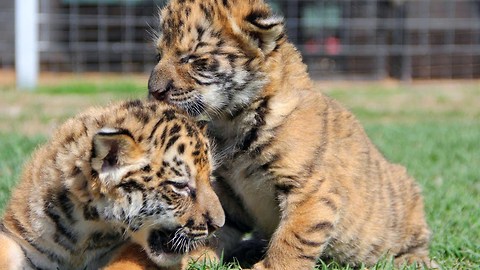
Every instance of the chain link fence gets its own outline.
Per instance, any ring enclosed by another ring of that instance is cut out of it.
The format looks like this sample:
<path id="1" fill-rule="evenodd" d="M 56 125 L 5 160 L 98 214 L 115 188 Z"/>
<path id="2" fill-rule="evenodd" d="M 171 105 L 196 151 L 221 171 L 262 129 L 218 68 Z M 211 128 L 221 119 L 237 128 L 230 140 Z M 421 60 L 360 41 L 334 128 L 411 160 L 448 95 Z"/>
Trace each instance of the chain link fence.
<path id="1" fill-rule="evenodd" d="M 469 79 L 480 78 L 480 0 L 328 0 L 292 1 L 270 0 L 275 12 L 285 16 L 288 35 L 301 51 L 312 75 L 320 79 L 381 79 L 391 77 L 401 79 L 417 79 L 456 78 Z M 158 25 L 158 8 L 164 5 L 166 1 L 123 0 L 39 0 L 39 35 L 40 65 L 42 71 L 86 72 L 91 71 L 102 72 L 145 73 L 150 71 L 154 64 L 154 50 L 151 31 Z M 0 68 L 14 68 L 14 0 L 1 0 L 0 5 Z"/>

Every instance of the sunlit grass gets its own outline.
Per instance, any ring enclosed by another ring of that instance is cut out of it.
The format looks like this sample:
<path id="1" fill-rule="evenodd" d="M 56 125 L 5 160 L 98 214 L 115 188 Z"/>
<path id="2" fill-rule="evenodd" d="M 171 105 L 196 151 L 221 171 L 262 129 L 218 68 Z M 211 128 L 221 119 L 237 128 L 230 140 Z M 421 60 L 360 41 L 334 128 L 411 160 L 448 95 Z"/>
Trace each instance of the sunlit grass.
<path id="1" fill-rule="evenodd" d="M 339 100 L 354 112 L 364 125 L 371 138 L 389 160 L 405 165 L 411 175 L 415 177 L 422 187 L 425 200 L 427 219 L 433 233 L 430 252 L 432 257 L 446 269 L 476 269 L 480 264 L 480 120 L 480 87 L 469 85 L 464 89 L 460 87 L 453 90 L 434 90 L 440 88 L 435 86 L 427 86 L 423 89 L 417 87 L 412 90 L 405 86 L 391 88 L 373 83 L 361 86 L 357 91 L 350 86 L 337 87 L 327 91 L 329 95 Z M 17 112 L 0 114 L 0 213 L 2 213 L 12 188 L 18 179 L 23 165 L 37 145 L 45 141 L 49 135 L 47 131 L 86 106 L 107 104 L 114 100 L 129 98 L 142 98 L 146 96 L 146 86 L 141 82 L 132 82 L 122 79 L 115 82 L 102 82 L 76 81 L 72 83 L 40 87 L 37 92 L 27 94 L 11 92 L 3 97 L 3 107 L 10 105 L 20 107 Z M 192 266 L 192 270 L 215 269 L 221 270 L 238 269 L 237 265 L 201 263 Z M 335 263 L 323 264 L 319 263 L 318 269 L 353 269 Z M 385 260 L 370 269 L 394 269 L 389 260 Z M 35 127 L 25 135 L 20 125 Z"/>

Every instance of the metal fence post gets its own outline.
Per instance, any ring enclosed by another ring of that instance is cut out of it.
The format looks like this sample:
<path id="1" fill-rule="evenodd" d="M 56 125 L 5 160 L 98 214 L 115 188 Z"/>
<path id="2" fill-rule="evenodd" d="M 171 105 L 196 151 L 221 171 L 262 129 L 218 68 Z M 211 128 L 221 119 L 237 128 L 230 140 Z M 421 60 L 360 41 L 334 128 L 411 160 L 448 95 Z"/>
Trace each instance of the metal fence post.
<path id="1" fill-rule="evenodd" d="M 37 85 L 39 68 L 38 45 L 38 0 L 15 0 L 15 63 L 17 87 L 20 89 L 34 89 Z"/>

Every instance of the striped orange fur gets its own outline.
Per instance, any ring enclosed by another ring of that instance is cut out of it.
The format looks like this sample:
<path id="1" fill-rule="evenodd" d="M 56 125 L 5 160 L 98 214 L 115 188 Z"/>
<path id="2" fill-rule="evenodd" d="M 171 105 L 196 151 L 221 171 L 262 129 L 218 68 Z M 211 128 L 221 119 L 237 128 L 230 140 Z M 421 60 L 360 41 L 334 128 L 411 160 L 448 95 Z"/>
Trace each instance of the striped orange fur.
<path id="1" fill-rule="evenodd" d="M 174 105 L 194 116 L 208 121 L 209 133 L 223 156 L 221 166 L 214 172 L 219 178 L 215 188 L 227 215 L 226 225 L 220 232 L 218 247 L 229 257 L 235 257 L 246 264 L 255 257 L 253 269 L 312 269 L 319 258 L 331 258 L 339 262 L 356 266 L 361 264 L 372 265 L 385 256 L 393 256 L 396 264 L 411 263 L 434 267 L 427 254 L 430 232 L 425 220 L 423 202 L 420 188 L 402 166 L 388 162 L 371 142 L 359 122 L 349 111 L 314 87 L 299 53 L 286 37 L 283 19 L 274 15 L 262 0 L 172 0 L 161 12 L 160 34 L 157 41 L 158 61 L 149 80 L 149 92 L 151 97 Z M 256 237 L 242 242 L 243 234 L 253 230 Z"/>
<path id="2" fill-rule="evenodd" d="M 180 264 L 184 254 L 206 241 L 208 235 L 224 224 L 224 213 L 211 185 L 212 159 L 208 142 L 201 129 L 188 117 L 170 105 L 149 101 L 128 101 L 102 108 L 93 108 L 69 120 L 59 128 L 50 141 L 35 152 L 31 160 L 26 166 L 20 182 L 13 192 L 0 225 L 0 269 L 98 269 L 106 265 L 114 255 L 135 243 L 139 249 L 132 254 L 146 252 L 136 260 L 148 257 L 151 262 L 140 264 L 146 266 L 156 265 L 168 267 Z"/>

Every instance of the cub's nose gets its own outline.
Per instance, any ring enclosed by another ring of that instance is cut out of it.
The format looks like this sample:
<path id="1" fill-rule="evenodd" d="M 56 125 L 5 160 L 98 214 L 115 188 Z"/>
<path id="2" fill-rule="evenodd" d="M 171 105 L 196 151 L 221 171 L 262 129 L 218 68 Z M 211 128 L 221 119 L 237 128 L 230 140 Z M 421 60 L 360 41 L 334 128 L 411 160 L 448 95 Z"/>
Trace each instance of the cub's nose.
<path id="1" fill-rule="evenodd" d="M 152 98 L 161 101 L 166 101 L 167 99 L 167 91 L 161 91 L 153 90 L 153 91 L 149 89 L 149 98 L 152 99 Z"/>
<path id="2" fill-rule="evenodd" d="M 222 225 L 211 222 L 207 222 L 207 226 L 208 234 L 210 234 L 214 232 L 220 228 L 221 228 L 223 224 Z"/>
<path id="3" fill-rule="evenodd" d="M 207 226 L 208 234 L 210 234 L 217 230 L 223 226 L 225 222 L 225 216 L 224 212 L 222 208 L 220 208 L 219 211 L 215 212 L 207 212 L 207 214 L 203 216 L 205 217 Z"/>
<path id="4" fill-rule="evenodd" d="M 167 101 L 169 96 L 169 93 L 174 90 L 174 87 L 173 80 L 169 80 L 168 82 L 160 81 L 154 78 L 154 76 L 151 76 L 148 82 L 149 98 L 153 98 L 160 101 Z"/>

